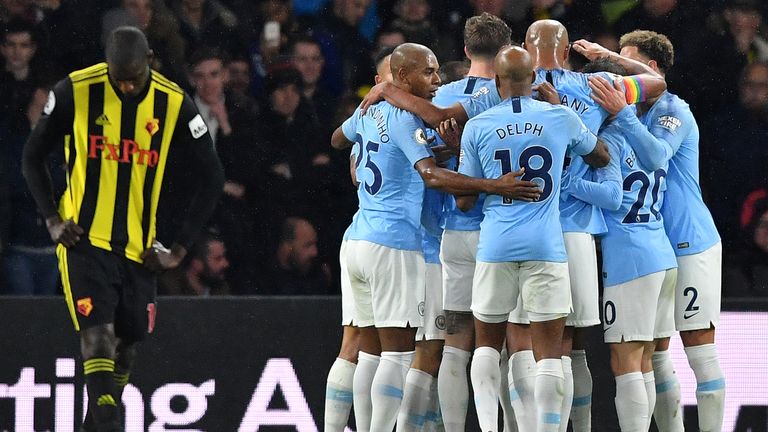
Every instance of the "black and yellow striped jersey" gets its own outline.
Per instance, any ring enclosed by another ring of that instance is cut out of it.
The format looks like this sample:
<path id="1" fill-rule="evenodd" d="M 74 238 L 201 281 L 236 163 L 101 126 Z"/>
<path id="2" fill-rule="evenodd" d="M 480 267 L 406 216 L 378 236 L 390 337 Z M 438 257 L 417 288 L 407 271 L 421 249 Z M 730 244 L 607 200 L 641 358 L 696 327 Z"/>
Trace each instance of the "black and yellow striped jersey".
<path id="1" fill-rule="evenodd" d="M 183 152 L 190 152 L 195 166 L 190 167 L 189 174 L 201 173 L 213 182 L 221 173 L 221 167 L 205 124 L 190 97 L 178 86 L 153 70 L 143 91 L 132 97 L 124 96 L 110 81 L 106 62 L 73 73 L 55 86 L 49 97 L 42 120 L 30 137 L 25 150 L 25 165 L 28 158 L 32 161 L 49 152 L 54 144 L 64 145 L 67 176 L 67 189 L 59 201 L 58 212 L 62 219 L 72 219 L 86 232 L 88 241 L 92 246 L 111 251 L 133 261 L 142 262 L 141 256 L 156 237 L 156 217 L 164 176 L 172 146 L 184 146 Z M 177 240 L 182 246 L 189 247 L 215 205 L 217 191 L 211 191 L 199 198 L 214 202 L 197 203 L 197 208 L 188 212 L 189 217 Z M 52 216 L 56 212 L 49 190 L 36 190 L 35 178 L 24 173 L 44 217 Z M 196 179 L 190 183 L 207 184 Z"/>

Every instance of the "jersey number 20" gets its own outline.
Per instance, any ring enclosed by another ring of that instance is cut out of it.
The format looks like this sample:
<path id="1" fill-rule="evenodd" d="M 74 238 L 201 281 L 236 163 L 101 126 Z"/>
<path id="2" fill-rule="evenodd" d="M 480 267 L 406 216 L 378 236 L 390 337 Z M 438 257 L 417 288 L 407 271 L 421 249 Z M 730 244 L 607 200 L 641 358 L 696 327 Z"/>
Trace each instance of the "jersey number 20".
<path id="1" fill-rule="evenodd" d="M 650 219 L 650 214 L 644 214 L 640 213 L 640 209 L 644 206 L 646 195 L 651 181 L 647 175 L 641 171 L 635 171 L 630 174 L 624 179 L 623 186 L 623 191 L 631 191 L 634 183 L 639 181 L 641 184 L 636 201 L 633 204 L 629 211 L 625 216 L 622 222 L 626 224 L 637 223 L 647 223 Z M 657 220 L 659 219 L 659 211 L 654 208 L 658 201 L 659 197 L 659 192 L 662 180 L 668 173 L 662 169 L 658 169 L 653 172 L 654 182 L 652 190 L 652 202 L 650 207 L 650 211 Z"/>

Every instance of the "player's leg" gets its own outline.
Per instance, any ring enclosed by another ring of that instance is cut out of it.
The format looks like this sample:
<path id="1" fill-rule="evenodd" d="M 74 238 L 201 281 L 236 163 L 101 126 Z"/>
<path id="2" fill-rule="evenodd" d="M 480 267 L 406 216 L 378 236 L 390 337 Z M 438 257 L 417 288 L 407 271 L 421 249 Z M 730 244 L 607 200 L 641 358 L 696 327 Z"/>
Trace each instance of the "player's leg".
<path id="1" fill-rule="evenodd" d="M 423 325 L 423 318 L 419 313 L 419 300 L 425 289 L 425 262 L 421 252 L 395 249 L 368 243 L 366 271 L 370 272 L 370 282 L 374 320 L 381 343 L 381 359 L 372 384 L 371 395 L 373 407 L 371 425 L 371 430 L 390 432 L 395 425 L 398 413 L 402 402 L 405 378 L 414 357 L 416 329 Z"/>
<path id="2" fill-rule="evenodd" d="M 114 397 L 114 388 L 115 352 L 117 344 L 114 324 L 115 312 L 119 299 L 117 292 L 109 281 L 117 277 L 114 273 L 109 254 L 94 248 L 86 247 L 69 249 L 59 246 L 57 252 L 61 277 L 66 300 L 75 329 L 80 332 L 80 346 L 83 362 L 86 386 L 89 399 L 87 412 L 91 413 L 92 421 L 88 424 L 83 424 L 83 431 L 117 431 L 121 429 L 118 405 Z"/>
<path id="3" fill-rule="evenodd" d="M 715 329 L 719 323 L 721 288 L 721 244 L 719 243 L 699 254 L 678 257 L 678 280 L 676 286 L 676 305 L 675 318 L 690 366 L 696 376 L 697 386 L 696 396 L 698 404 L 699 426 L 700 431 L 719 431 L 722 427 L 724 412 L 725 390 L 725 378 L 720 366 L 715 343 Z"/>
<path id="4" fill-rule="evenodd" d="M 536 377 L 534 394 L 537 420 L 536 431 L 541 432 L 556 432 L 560 429 L 563 400 L 564 377 L 562 362 L 562 347 L 563 335 L 566 318 L 572 309 L 571 293 L 567 263 L 536 261 L 527 261 L 520 264 L 520 281 L 523 304 L 530 320 L 531 341 L 536 361 Z"/>
<path id="5" fill-rule="evenodd" d="M 339 253 L 341 284 L 342 310 L 342 319 L 343 333 L 340 351 L 329 371 L 326 383 L 326 395 L 324 417 L 324 431 L 329 432 L 342 432 L 347 424 L 353 400 L 353 380 L 358 361 L 359 341 L 360 332 L 354 324 L 354 311 L 355 307 L 350 280 L 347 268 L 346 250 L 347 242 L 342 241 Z"/>
<path id="6" fill-rule="evenodd" d="M 644 344 L 641 362 L 641 370 L 643 377 L 648 403 L 648 421 L 646 430 L 650 428 L 654 414 L 657 399 L 656 392 L 656 384 L 654 371 L 652 361 L 652 357 L 655 350 L 656 342 L 649 342 Z"/>
<path id="7" fill-rule="evenodd" d="M 655 328 L 656 347 L 652 357 L 652 364 L 656 390 L 656 404 L 652 411 L 655 422 L 660 432 L 680 432 L 684 430 L 682 414 L 680 385 L 669 354 L 669 338 L 675 331 L 674 319 L 675 285 L 677 269 L 666 270 L 657 306 Z"/>
<path id="8" fill-rule="evenodd" d="M 510 355 L 505 343 L 504 347 L 501 352 L 500 371 L 501 380 L 499 392 L 500 392 L 500 397 L 499 401 L 502 408 L 503 422 L 504 432 L 518 432 L 517 422 L 512 405 L 510 390 L 509 378 L 510 372 Z"/>
<path id="9" fill-rule="evenodd" d="M 423 307 L 418 307 L 423 317 L 423 325 L 417 330 L 416 343 L 416 350 L 414 360 L 406 376 L 403 400 L 398 419 L 397 426 L 397 431 L 419 431 L 425 427 L 428 418 L 434 418 L 435 414 L 429 416 L 427 412 L 430 404 L 432 385 L 438 373 L 440 366 L 445 335 L 445 316 L 443 312 L 442 272 L 440 264 L 426 263 L 425 288 Z"/>
<path id="10" fill-rule="evenodd" d="M 478 419 L 483 432 L 498 431 L 498 420 L 499 392 L 501 383 L 500 370 L 500 353 L 505 340 L 507 321 L 510 313 L 516 305 L 519 292 L 519 263 L 489 263 L 478 261 L 473 282 L 471 307 L 475 320 L 475 329 L 476 345 L 470 371 Z"/>
<path id="11" fill-rule="evenodd" d="M 575 432 L 591 431 L 592 376 L 587 363 L 583 344 L 574 343 L 574 339 L 582 339 L 580 335 L 585 328 L 600 324 L 597 261 L 595 241 L 591 234 L 580 232 L 565 232 L 563 236 L 569 263 L 569 276 L 573 305 L 573 310 L 566 320 L 566 331 L 564 335 L 563 356 L 570 359 L 563 358 L 563 364 L 566 381 L 563 410 L 563 418 L 569 415 Z M 566 425 L 564 421 L 560 430 L 565 430 Z"/>
<path id="12" fill-rule="evenodd" d="M 615 402 L 621 431 L 647 431 L 650 408 L 643 373 L 642 362 L 646 344 L 653 341 L 656 328 L 656 312 L 666 272 L 658 272 L 620 284 L 605 287 L 603 297 L 604 323 L 604 338 L 611 351 L 611 365 L 616 381 L 616 397 Z"/>
<path id="13" fill-rule="evenodd" d="M 464 432 L 469 396 L 467 369 L 474 347 L 474 323 L 470 309 L 475 265 L 475 254 L 480 231 L 467 232 L 446 230 L 443 235 L 441 245 L 440 258 L 442 265 L 443 287 L 443 308 L 446 312 L 446 334 L 444 351 L 438 377 L 438 394 L 446 432 Z"/>
<path id="14" fill-rule="evenodd" d="M 509 361 L 508 384 L 508 390 L 518 429 L 522 431 L 535 430 L 537 421 L 535 413 L 536 408 L 535 399 L 536 361 L 533 352 L 528 315 L 523 307 L 522 296 L 520 294 L 515 308 L 508 317 L 507 332 L 507 350 L 512 353 Z"/>
<path id="15" fill-rule="evenodd" d="M 346 241 L 346 265 L 354 307 L 353 315 L 358 326 L 359 336 L 358 341 L 359 345 L 358 362 L 354 372 L 352 385 L 354 410 L 356 423 L 356 430 L 366 432 L 371 429 L 372 401 L 371 386 L 380 362 L 381 347 L 378 336 L 378 332 L 374 326 L 373 301 L 368 269 L 375 257 L 371 257 L 371 244 L 363 241 Z"/>

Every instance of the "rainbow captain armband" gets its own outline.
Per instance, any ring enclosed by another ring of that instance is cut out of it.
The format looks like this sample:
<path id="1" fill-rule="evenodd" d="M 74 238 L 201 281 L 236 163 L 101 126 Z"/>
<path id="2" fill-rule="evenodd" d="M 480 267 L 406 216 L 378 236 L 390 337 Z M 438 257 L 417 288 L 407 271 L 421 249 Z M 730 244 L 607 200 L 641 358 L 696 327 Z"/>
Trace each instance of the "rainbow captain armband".
<path id="1" fill-rule="evenodd" d="M 634 104 L 646 100 L 645 90 L 642 81 L 635 77 L 631 76 L 629 77 L 624 77 L 623 80 L 625 91 L 626 102 L 629 104 Z"/>

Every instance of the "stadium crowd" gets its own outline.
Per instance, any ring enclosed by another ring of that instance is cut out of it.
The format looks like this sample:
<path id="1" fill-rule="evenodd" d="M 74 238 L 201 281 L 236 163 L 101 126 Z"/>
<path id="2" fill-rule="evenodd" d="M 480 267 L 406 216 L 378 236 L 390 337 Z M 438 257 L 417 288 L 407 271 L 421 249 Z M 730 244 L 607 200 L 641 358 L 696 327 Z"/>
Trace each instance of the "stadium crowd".
<path id="1" fill-rule="evenodd" d="M 358 205 L 349 176 L 348 153 L 334 151 L 328 144 L 333 131 L 352 113 L 373 83 L 375 54 L 384 48 L 415 41 L 431 48 L 441 63 L 464 60 L 463 29 L 466 18 L 486 11 L 504 19 L 512 30 L 512 41 L 521 42 L 531 21 L 544 18 L 559 19 L 569 30 L 572 41 L 585 38 L 617 51 L 619 36 L 637 28 L 666 34 L 675 46 L 675 67 L 665 76 L 669 89 L 689 103 L 701 130 L 701 188 L 724 243 L 724 296 L 768 296 L 768 51 L 767 4 L 756 0 L 465 0 L 0 0 L 1 51 L 0 97 L 0 295 L 50 295 L 60 292 L 55 249 L 22 176 L 20 160 L 24 143 L 39 118 L 51 86 L 69 73 L 102 60 L 106 35 L 118 25 L 135 25 L 144 31 L 154 52 L 152 67 L 184 87 L 192 96 L 207 124 L 225 171 L 224 191 L 211 222 L 181 268 L 161 278 L 160 294 L 216 295 L 221 294 L 338 294 L 338 252 L 342 235 Z M 171 238 L 177 228 L 169 216 L 188 199 L 180 192 L 158 212 L 158 240 Z M 53 184 L 60 193 L 64 190 L 63 153 L 50 159 Z M 183 191 L 194 181 L 180 169 L 170 173 L 166 187 Z"/>

